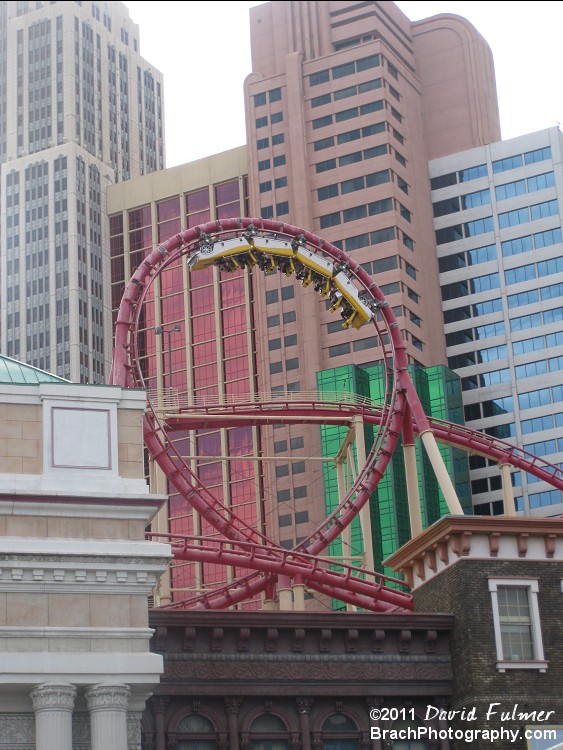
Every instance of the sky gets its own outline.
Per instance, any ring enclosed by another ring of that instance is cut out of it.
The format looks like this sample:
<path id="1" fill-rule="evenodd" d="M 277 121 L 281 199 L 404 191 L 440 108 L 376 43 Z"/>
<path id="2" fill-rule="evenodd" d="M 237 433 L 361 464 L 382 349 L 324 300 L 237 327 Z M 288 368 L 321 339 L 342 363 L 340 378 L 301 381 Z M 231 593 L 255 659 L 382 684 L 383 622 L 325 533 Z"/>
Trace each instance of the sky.
<path id="1" fill-rule="evenodd" d="M 250 71 L 249 8 L 263 3 L 238 0 L 198 2 L 132 0 L 127 3 L 131 19 L 140 26 L 140 46 L 143 57 L 163 73 L 164 79 L 166 166 L 172 167 L 243 145 L 246 141 L 243 96 L 243 83 Z M 442 13 L 452 13 L 467 18 L 488 42 L 493 54 L 503 140 L 563 124 L 563 46 L 561 39 L 563 24 L 563 2 L 512 2 L 479 1 L 459 2 L 413 0 L 396 2 L 398 6 L 412 21 Z"/>

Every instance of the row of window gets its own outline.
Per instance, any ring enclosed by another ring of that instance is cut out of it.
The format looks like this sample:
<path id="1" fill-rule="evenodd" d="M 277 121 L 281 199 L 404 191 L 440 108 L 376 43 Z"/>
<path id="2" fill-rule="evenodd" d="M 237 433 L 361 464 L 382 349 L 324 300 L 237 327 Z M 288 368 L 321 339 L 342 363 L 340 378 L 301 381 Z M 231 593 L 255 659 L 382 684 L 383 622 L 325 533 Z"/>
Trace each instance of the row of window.
<path id="1" fill-rule="evenodd" d="M 389 130 L 398 142 L 404 144 L 404 138 L 396 129 L 392 127 L 386 122 L 379 122 L 349 131 L 346 131 L 335 136 L 329 136 L 313 142 L 313 150 L 316 152 L 330 148 L 336 145 L 342 145 L 353 141 L 362 139 L 385 132 Z"/>
<path id="2" fill-rule="evenodd" d="M 374 245 L 401 238 L 403 243 L 409 250 L 414 251 L 414 244 L 412 240 L 408 235 L 398 228 L 394 226 L 390 226 L 382 229 L 346 238 L 344 241 L 333 242 L 333 244 L 341 249 L 343 244 L 347 253 L 350 253 L 358 249 Z"/>
<path id="3" fill-rule="evenodd" d="M 491 370 L 467 377 L 461 378 L 461 386 L 462 390 L 467 391 L 476 388 L 484 388 L 502 383 L 510 383 L 512 379 L 511 370 L 507 367 L 500 370 Z M 558 372 L 563 370 L 563 357 L 552 357 L 548 359 L 542 359 L 514 367 L 514 373 L 517 380 L 523 380 L 526 378 L 532 378 L 538 375 L 545 375 L 550 372 Z"/>
<path id="4" fill-rule="evenodd" d="M 260 211 L 261 215 L 261 218 L 268 219 L 273 219 L 275 215 L 276 218 L 289 214 L 289 205 L 288 201 L 283 201 L 275 204 L 275 211 L 273 205 L 263 206 Z"/>
<path id="5" fill-rule="evenodd" d="M 273 164 L 274 169 L 276 167 L 282 166 L 286 164 L 286 157 L 284 154 L 277 156 L 275 156 L 272 160 L 268 159 L 258 161 L 258 171 L 264 171 L 270 169 Z"/>
<path id="6" fill-rule="evenodd" d="M 559 207 L 557 201 L 553 200 L 505 212 L 498 215 L 499 228 L 503 229 L 516 226 L 559 214 Z M 483 218 L 455 225 L 436 230 L 436 245 L 442 245 L 489 232 L 494 231 L 493 216 L 487 216 Z"/>
<path id="7" fill-rule="evenodd" d="M 504 275 L 506 284 L 510 285 L 521 282 L 549 276 L 563 272 L 563 257 L 560 257 L 510 269 L 505 271 Z"/>
<path id="8" fill-rule="evenodd" d="M 399 202 L 392 198 L 386 198 L 366 204 L 363 204 L 339 211 L 333 212 L 319 217 L 320 228 L 322 229 L 357 220 L 381 214 L 389 211 L 398 210 L 403 218 L 410 223 L 411 221 L 411 212 Z M 345 184 L 346 183 L 341 183 L 341 187 Z"/>
<path id="9" fill-rule="evenodd" d="M 542 302 L 558 297 L 563 296 L 563 282 L 538 289 L 507 296 L 508 307 L 511 308 Z"/>
<path id="10" fill-rule="evenodd" d="M 329 92 L 313 98 L 310 101 L 312 109 L 321 106 L 347 98 L 383 87 L 383 78 L 377 78 L 356 85 L 352 85 L 334 92 Z"/>
<path id="11" fill-rule="evenodd" d="M 489 188 L 460 196 L 453 196 L 447 199 L 439 201 L 433 203 L 433 214 L 435 218 L 470 209 L 491 203 L 491 197 Z"/>
<path id="12" fill-rule="evenodd" d="M 293 516 L 289 514 L 280 515 L 278 521 L 280 527 L 292 526 L 294 522 L 296 524 L 309 523 L 309 516 L 308 511 L 299 511 L 295 513 L 295 520 L 293 523 Z"/>
<path id="13" fill-rule="evenodd" d="M 347 121 L 362 116 L 386 109 L 388 109 L 398 122 L 402 124 L 403 118 L 400 112 L 384 99 L 380 99 L 333 113 L 324 115 L 311 121 L 312 129 L 316 130 L 331 125 Z"/>
<path id="14" fill-rule="evenodd" d="M 547 160 L 551 158 L 551 149 L 549 146 L 498 160 L 492 162 L 493 173 L 498 173 Z"/>
<path id="15" fill-rule="evenodd" d="M 282 342 L 281 338 L 270 339 L 268 343 L 268 347 L 269 351 L 273 351 L 278 350 L 282 348 Z M 285 347 L 293 346 L 297 344 L 297 334 L 289 334 L 284 337 L 283 343 Z"/>
<path id="16" fill-rule="evenodd" d="M 276 466 L 275 470 L 275 474 L 276 478 L 280 478 L 284 477 L 289 476 L 290 472 L 290 464 L 283 464 Z M 296 461 L 291 464 L 291 473 L 295 475 L 296 474 L 303 474 L 306 470 L 306 466 L 305 461 Z"/>
<path id="17" fill-rule="evenodd" d="M 557 404 L 563 402 L 563 386 L 559 385 L 553 387 L 544 388 L 519 394 L 518 401 L 520 409 L 523 410 L 551 404 Z"/>
<path id="18" fill-rule="evenodd" d="M 277 498 L 278 502 L 288 502 L 292 500 L 302 499 L 307 497 L 307 486 L 293 486 L 293 492 L 289 489 L 283 489 L 277 491 Z"/>
<path id="19" fill-rule="evenodd" d="M 283 176 L 274 179 L 273 185 L 275 189 L 280 189 L 287 186 L 287 176 Z M 259 184 L 259 189 L 260 193 L 268 192 L 272 190 L 272 181 L 268 180 Z"/>
<path id="20" fill-rule="evenodd" d="M 317 189 L 317 197 L 318 201 L 322 201 L 368 188 L 391 182 L 394 174 L 390 169 L 385 169 L 365 175 L 362 175 L 337 183 L 330 184 Z M 397 181 L 400 188 L 405 192 L 407 192 L 405 183 L 397 175 Z"/>
<path id="21" fill-rule="evenodd" d="M 285 140 L 284 133 L 277 133 L 279 134 L 274 134 L 270 137 L 265 137 L 257 140 L 256 144 L 257 146 L 257 150 L 261 150 L 270 147 L 270 142 L 272 147 L 278 145 L 283 144 Z"/>
<path id="22" fill-rule="evenodd" d="M 551 455 L 556 453 L 563 452 L 563 438 L 554 439 L 554 437 L 553 439 L 524 444 L 523 448 L 536 456 L 539 456 Z"/>
<path id="23" fill-rule="evenodd" d="M 377 67 L 381 66 L 381 58 L 379 54 L 375 54 L 361 59 L 336 66 L 309 75 L 309 85 L 312 87 L 333 80 L 337 80 L 341 78 L 368 70 Z"/>
<path id="24" fill-rule="evenodd" d="M 558 200 L 551 200 L 543 203 L 527 206 L 507 212 L 498 214 L 499 228 L 503 229 L 532 221 L 538 220 L 559 214 L 558 204 Z"/>
<path id="25" fill-rule="evenodd" d="M 487 262 L 497 258 L 497 249 L 495 244 L 488 245 L 472 249 L 467 251 L 459 252 L 439 258 L 438 262 L 439 266 L 439 270 L 441 273 Z"/>
<path id="26" fill-rule="evenodd" d="M 463 329 L 446 334 L 446 346 L 453 346 L 467 343 L 505 334 L 505 325 L 504 320 L 492 323 L 475 327 L 473 328 Z"/>
<path id="27" fill-rule="evenodd" d="M 271 104 L 281 100 L 281 88 L 278 87 L 271 90 L 254 95 L 254 106 L 257 107 L 265 105 L 267 102 Z"/>
<path id="28" fill-rule="evenodd" d="M 381 144 L 381 145 L 369 148 L 362 151 L 356 151 L 336 158 L 332 158 L 318 163 L 314 166 L 317 174 L 337 168 L 372 158 L 385 155 L 389 152 L 389 148 L 388 144 Z"/>
<path id="29" fill-rule="evenodd" d="M 508 356 L 508 346 L 503 344 L 498 346 L 482 349 L 478 351 L 470 351 L 449 357 L 448 360 L 452 369 L 480 364 L 484 362 L 491 362 Z M 559 331 L 552 334 L 543 335 L 515 342 L 512 345 L 513 356 L 517 356 L 545 349 L 551 349 L 555 347 L 563 345 L 563 332 Z"/>
<path id="30" fill-rule="evenodd" d="M 271 124 L 275 124 L 283 121 L 283 112 L 277 112 L 275 113 L 271 113 L 268 119 L 268 115 L 256 118 L 255 124 L 257 129 L 268 126 L 268 121 Z"/>
<path id="31" fill-rule="evenodd" d="M 372 276 L 391 270 L 399 268 L 404 268 L 407 275 L 416 280 L 417 276 L 416 269 L 410 264 L 399 256 L 395 255 L 381 258 L 361 264 L 361 266 L 368 274 Z"/>
<path id="32" fill-rule="evenodd" d="M 435 233 L 437 245 L 441 245 L 493 231 L 494 230 L 493 217 L 489 216 L 462 224 L 455 225 L 436 230 Z"/>
<path id="33" fill-rule="evenodd" d="M 442 285 L 441 290 L 442 300 L 446 301 L 469 295 L 500 288 L 500 277 L 499 273 L 495 273 Z M 563 283 L 559 283 L 540 288 L 529 290 L 506 296 L 508 309 L 546 301 L 563 296 Z M 445 322 L 453 322 L 464 318 L 448 316 L 444 313 Z M 515 280 L 507 283 L 513 283 L 524 280 L 516 275 Z M 459 316 L 461 311 L 457 310 L 454 315 Z M 502 305 L 498 304 L 498 310 L 502 309 Z M 489 312 L 496 311 L 490 308 Z M 467 311 L 470 308 L 462 308 Z"/>
<path id="34" fill-rule="evenodd" d="M 477 402 L 472 404 L 468 404 L 464 406 L 464 417 L 468 421 L 508 414 L 514 412 L 514 405 L 512 396 L 506 396 L 481 402 Z M 470 468 L 478 468 L 475 465 Z"/>
<path id="35" fill-rule="evenodd" d="M 514 318 L 510 320 L 510 331 L 520 331 L 535 327 L 539 327 L 563 320 L 563 307 L 559 307 L 548 310 Z"/>
<path id="36" fill-rule="evenodd" d="M 289 446 L 292 450 L 296 450 L 304 448 L 304 438 L 300 436 L 290 438 Z M 280 441 L 274 441 L 274 453 L 279 453 L 284 452 L 288 450 L 288 440 L 282 440 Z"/>
<path id="37" fill-rule="evenodd" d="M 298 358 L 290 358 L 285 360 L 285 362 L 270 362 L 269 368 L 270 374 L 278 374 L 283 372 L 285 365 L 285 370 L 288 371 L 299 369 L 299 362 Z"/>
<path id="38" fill-rule="evenodd" d="M 445 323 L 450 323 L 457 322 L 461 320 L 466 320 L 472 317 L 478 317 L 496 312 L 501 312 L 503 308 L 501 298 L 493 299 L 471 305 L 460 306 L 444 311 L 443 315 Z"/>
<path id="39" fill-rule="evenodd" d="M 555 489 L 537 493 L 529 493 L 529 504 L 531 509 L 542 507 L 546 507 L 562 503 L 562 495 L 561 491 Z"/>
<path id="40" fill-rule="evenodd" d="M 267 290 L 265 294 L 266 304 L 274 304 L 278 303 L 279 299 L 279 293 L 277 289 Z M 293 299 L 295 295 L 295 291 L 293 286 L 286 286 L 281 288 L 281 300 Z M 290 322 L 285 320 L 285 313 L 284 316 L 284 322 Z"/>
<path id="41" fill-rule="evenodd" d="M 506 257 L 531 251 L 535 249 L 539 249 L 563 242 L 563 236 L 561 227 L 556 228 L 506 241 L 501 242 L 502 255 Z"/>
<path id="42" fill-rule="evenodd" d="M 493 161 L 492 164 L 493 173 L 498 173 L 522 166 L 540 162 L 551 158 L 551 147 L 545 147 L 503 159 Z M 488 176 L 487 164 L 480 164 L 466 169 L 437 176 L 431 179 L 431 189 L 434 190 L 477 179 Z"/>
<path id="43" fill-rule="evenodd" d="M 438 217 L 477 207 L 491 203 L 491 194 L 489 188 L 459 196 L 455 196 L 433 203 L 433 211 L 434 217 Z M 502 185 L 495 188 L 496 201 L 500 201 L 551 187 L 555 185 L 554 172 L 549 172 Z"/>
<path id="44" fill-rule="evenodd" d="M 282 313 L 282 317 L 278 314 L 267 317 L 267 328 L 275 327 L 280 326 L 282 318 L 284 325 L 296 321 L 296 312 L 293 310 Z M 292 288 L 290 287 L 285 287 L 281 290 L 288 288 Z M 267 304 L 271 304 L 268 301 L 267 299 Z"/>

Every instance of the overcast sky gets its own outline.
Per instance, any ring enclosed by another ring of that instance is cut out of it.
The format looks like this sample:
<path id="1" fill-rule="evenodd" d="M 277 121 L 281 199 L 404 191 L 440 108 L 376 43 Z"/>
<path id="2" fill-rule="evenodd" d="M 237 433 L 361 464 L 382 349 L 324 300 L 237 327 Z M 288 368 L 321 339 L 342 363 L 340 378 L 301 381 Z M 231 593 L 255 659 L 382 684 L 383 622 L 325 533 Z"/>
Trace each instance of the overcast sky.
<path id="1" fill-rule="evenodd" d="M 174 166 L 240 146 L 246 142 L 243 99 L 243 81 L 251 71 L 249 37 L 249 8 L 263 3 L 232 0 L 225 2 L 191 2 L 134 0 L 126 3 L 133 21 L 140 25 L 141 55 L 164 74 L 167 167 Z M 468 18 L 489 44 L 494 58 L 503 140 L 563 123 L 563 2 L 504 2 L 482 1 L 456 2 L 413 0 L 396 4 L 413 21 L 440 13 L 452 13 Z"/>

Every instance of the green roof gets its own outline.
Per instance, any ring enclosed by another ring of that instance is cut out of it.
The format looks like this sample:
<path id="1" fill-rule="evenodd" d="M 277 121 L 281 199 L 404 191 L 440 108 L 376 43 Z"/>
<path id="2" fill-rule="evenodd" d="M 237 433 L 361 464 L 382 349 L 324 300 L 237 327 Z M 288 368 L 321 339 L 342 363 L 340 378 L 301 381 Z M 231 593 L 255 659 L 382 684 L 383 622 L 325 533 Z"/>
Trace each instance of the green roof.
<path id="1" fill-rule="evenodd" d="M 13 359 L 4 355 L 0 355 L 0 383 L 5 384 L 19 384 L 58 383 L 68 383 L 70 381 Z"/>

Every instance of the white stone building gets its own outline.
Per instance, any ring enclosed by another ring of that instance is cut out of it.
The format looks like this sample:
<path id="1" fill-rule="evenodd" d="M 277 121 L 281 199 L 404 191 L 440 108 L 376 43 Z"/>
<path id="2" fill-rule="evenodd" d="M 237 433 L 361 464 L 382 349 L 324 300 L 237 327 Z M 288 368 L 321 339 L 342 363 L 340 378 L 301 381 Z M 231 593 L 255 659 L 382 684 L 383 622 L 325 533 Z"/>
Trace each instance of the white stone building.
<path id="1" fill-rule="evenodd" d="M 149 653 L 148 599 L 171 554 L 168 545 L 145 541 L 144 530 L 164 498 L 150 493 L 143 472 L 142 418 L 145 406 L 145 392 L 108 386 L 76 385 L 7 358 L 0 360 L 0 750 L 140 750 L 140 715 L 162 671 L 162 657 Z"/>

